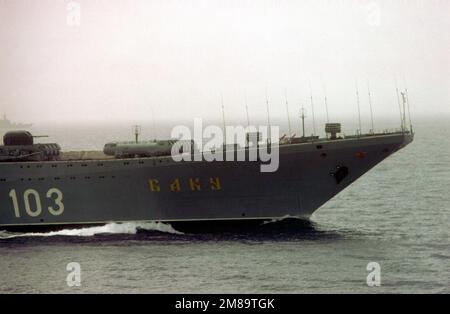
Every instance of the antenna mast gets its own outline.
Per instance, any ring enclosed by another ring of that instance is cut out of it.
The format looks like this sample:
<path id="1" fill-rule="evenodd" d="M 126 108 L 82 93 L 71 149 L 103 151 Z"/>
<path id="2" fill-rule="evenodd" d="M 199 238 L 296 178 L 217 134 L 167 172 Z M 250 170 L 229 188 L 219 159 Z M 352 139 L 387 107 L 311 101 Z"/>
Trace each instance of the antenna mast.
<path id="1" fill-rule="evenodd" d="M 310 101 L 312 113 L 313 127 L 313 135 L 317 134 L 316 133 L 315 120 L 314 108 L 313 97 L 311 84 L 309 81 L 310 93 Z"/>
<path id="2" fill-rule="evenodd" d="M 401 93 L 403 108 L 403 114 L 402 119 L 403 131 L 407 130 L 406 129 L 406 105 L 407 101 L 406 97 L 406 93 L 402 92 Z"/>
<path id="3" fill-rule="evenodd" d="M 288 123 L 289 136 L 293 135 L 292 134 L 291 129 L 291 124 L 290 120 L 289 111 L 287 95 L 287 91 L 285 88 L 285 93 L 286 109 L 287 113 Z"/>
<path id="4" fill-rule="evenodd" d="M 362 132 L 361 119 L 360 106 L 359 93 L 357 80 L 355 80 L 356 94 L 357 103 L 358 111 L 358 118 L 359 128 L 358 133 L 360 136 Z"/>
<path id="5" fill-rule="evenodd" d="M 303 105 L 300 109 L 300 116 L 302 123 L 302 132 L 303 136 L 302 136 L 304 139 L 305 135 L 305 122 L 304 124 L 305 117 L 305 113 L 304 113 L 305 111 Z"/>
<path id="6" fill-rule="evenodd" d="M 133 126 L 133 130 L 135 137 L 135 143 L 138 143 L 139 141 L 139 136 L 141 132 L 141 126 L 139 125 L 135 125 Z"/>
<path id="7" fill-rule="evenodd" d="M 397 79 L 395 79 L 395 84 L 397 99 L 400 114 L 401 128 L 402 132 L 404 131 L 404 127 L 403 120 L 402 116 L 403 116 L 400 100 L 400 96 L 397 81 Z"/>
<path id="8" fill-rule="evenodd" d="M 404 77 L 405 92 L 406 96 L 407 107 L 408 113 L 408 117 L 410 126 L 410 130 L 411 134 L 413 132 L 411 116 L 410 109 L 409 98 L 408 94 L 408 90 L 405 78 Z"/>
<path id="9" fill-rule="evenodd" d="M 372 104 L 371 93 L 370 88 L 369 81 L 367 81 L 368 94 L 368 98 L 370 110 L 371 118 L 371 131 L 370 133 L 374 134 L 374 126 L 373 111 Z"/>
<path id="10" fill-rule="evenodd" d="M 408 115 L 410 127 L 411 134 L 413 132 L 412 121 L 411 119 L 410 106 L 408 93 L 408 89 L 406 87 L 405 91 L 406 95 L 407 108 L 408 112 Z"/>

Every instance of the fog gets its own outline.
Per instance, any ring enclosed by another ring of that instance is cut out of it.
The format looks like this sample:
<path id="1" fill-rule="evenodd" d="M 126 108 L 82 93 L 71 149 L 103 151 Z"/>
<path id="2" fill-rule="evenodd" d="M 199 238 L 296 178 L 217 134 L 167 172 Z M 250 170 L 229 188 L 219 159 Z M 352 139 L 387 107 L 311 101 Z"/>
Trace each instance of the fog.
<path id="1" fill-rule="evenodd" d="M 300 106 L 305 106 L 307 115 L 311 116 L 310 91 L 311 86 L 317 119 L 325 119 L 324 97 L 326 90 L 330 119 L 358 118 L 354 84 L 358 84 L 363 120 L 367 122 L 369 115 L 367 87 L 369 81 L 376 121 L 399 116 L 395 90 L 396 80 L 400 89 L 408 88 L 412 117 L 450 115 L 450 1 L 313 1 L 177 0 L 146 1 L 98 0 L 75 1 L 53 0 L 28 1 L 22 0 L 0 0 L 0 111 L 14 121 L 35 123 L 80 123 L 113 122 L 131 124 L 153 121 L 178 121 L 201 117 L 212 121 L 221 118 L 221 94 L 223 98 L 227 122 L 245 120 L 245 103 L 246 99 L 251 120 L 266 118 L 266 93 L 269 103 L 272 120 L 284 119 L 286 115 L 285 94 L 289 103 L 290 119 L 297 119 Z"/>

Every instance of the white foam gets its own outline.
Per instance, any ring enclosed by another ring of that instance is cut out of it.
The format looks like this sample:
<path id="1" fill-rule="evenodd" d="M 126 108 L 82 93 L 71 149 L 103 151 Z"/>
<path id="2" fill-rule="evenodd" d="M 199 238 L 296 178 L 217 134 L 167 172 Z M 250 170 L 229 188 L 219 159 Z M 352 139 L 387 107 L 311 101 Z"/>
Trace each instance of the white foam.
<path id="1" fill-rule="evenodd" d="M 102 234 L 136 234 L 139 230 L 158 231 L 166 233 L 179 234 L 184 234 L 174 229 L 170 224 L 159 222 L 127 222 L 125 223 L 109 223 L 103 226 L 89 227 L 77 229 L 66 229 L 58 231 L 43 233 L 18 233 L 0 232 L 0 238 L 4 239 L 22 237 L 38 237 L 61 236 L 72 236 L 87 237 Z"/>
<path id="2" fill-rule="evenodd" d="M 270 220 L 265 221 L 261 224 L 264 225 L 272 223 L 276 223 L 282 221 L 286 219 L 292 218 L 296 219 L 300 218 L 297 216 L 286 215 L 278 218 L 274 218 Z"/>

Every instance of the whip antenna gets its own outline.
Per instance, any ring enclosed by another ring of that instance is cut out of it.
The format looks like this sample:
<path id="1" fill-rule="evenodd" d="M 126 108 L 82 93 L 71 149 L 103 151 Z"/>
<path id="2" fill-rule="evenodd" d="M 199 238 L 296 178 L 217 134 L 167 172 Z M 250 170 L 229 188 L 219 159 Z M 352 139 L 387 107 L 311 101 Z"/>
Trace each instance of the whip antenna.
<path id="1" fill-rule="evenodd" d="M 292 134 L 291 129 L 291 124 L 290 120 L 289 111 L 287 95 L 287 91 L 285 88 L 285 98 L 286 108 L 288 123 L 289 136 L 293 135 Z"/>
<path id="2" fill-rule="evenodd" d="M 356 94 L 357 105 L 358 111 L 358 117 L 359 129 L 358 131 L 359 135 L 362 133 L 361 118 L 360 106 L 359 93 L 357 80 L 355 80 Z"/>
<path id="3" fill-rule="evenodd" d="M 370 87 L 369 81 L 367 81 L 368 94 L 368 98 L 370 110 L 371 118 L 371 132 L 373 135 L 374 131 L 374 125 L 373 112 L 372 103 Z"/>
<path id="4" fill-rule="evenodd" d="M 246 114 L 247 122 L 247 126 L 250 126 L 249 112 L 248 109 L 247 96 L 245 93 L 244 98 L 245 104 Z"/>
<path id="5" fill-rule="evenodd" d="M 317 134 L 316 133 L 315 121 L 314 106 L 312 90 L 311 84 L 309 81 L 310 93 L 310 101 L 312 113 L 313 127 L 313 135 Z"/>
<path id="6" fill-rule="evenodd" d="M 326 87 L 323 83 L 324 99 L 324 101 L 326 112 L 327 123 L 329 123 L 329 114 L 328 107 L 327 96 Z"/>
<path id="7" fill-rule="evenodd" d="M 266 90 L 266 94 L 265 92 L 266 100 L 266 105 L 267 115 L 267 119 L 269 130 L 271 125 L 270 120 L 269 104 L 268 92 L 267 91 L 267 87 Z"/>

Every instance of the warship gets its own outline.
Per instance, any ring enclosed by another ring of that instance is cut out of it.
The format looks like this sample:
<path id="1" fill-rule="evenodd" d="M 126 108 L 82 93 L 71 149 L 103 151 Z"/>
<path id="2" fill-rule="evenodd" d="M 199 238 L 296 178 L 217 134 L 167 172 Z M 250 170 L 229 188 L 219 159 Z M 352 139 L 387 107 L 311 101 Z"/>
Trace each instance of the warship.
<path id="1" fill-rule="evenodd" d="M 23 129 L 28 129 L 32 127 L 32 124 L 28 124 L 16 123 L 10 121 L 6 116 L 7 115 L 3 115 L 3 118 L 0 119 L 0 130 L 4 130 Z"/>
<path id="2" fill-rule="evenodd" d="M 320 207 L 376 165 L 413 141 L 414 135 L 411 125 L 407 128 L 403 119 L 400 129 L 392 131 L 361 133 L 349 136 L 341 134 L 341 125 L 337 123 L 326 123 L 326 137 L 310 136 L 283 137 L 278 146 L 279 167 L 275 172 L 260 172 L 261 161 L 175 161 L 171 153 L 172 140 L 143 142 L 116 142 L 106 143 L 103 152 L 63 152 L 58 144 L 38 144 L 31 133 L 24 131 L 7 132 L 4 137 L 4 145 L 0 147 L 0 229 L 16 231 L 41 231 L 128 222 L 140 222 L 153 221 L 168 223 L 178 230 L 193 230 L 202 226 L 233 226 L 241 224 L 260 224 L 269 220 L 277 220 L 289 217 L 307 219 Z M 254 146 L 246 145 L 239 148 L 249 154 Z M 223 153 L 236 147 L 224 146 Z"/>

